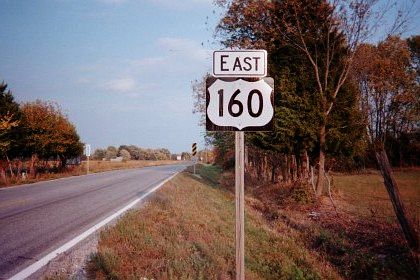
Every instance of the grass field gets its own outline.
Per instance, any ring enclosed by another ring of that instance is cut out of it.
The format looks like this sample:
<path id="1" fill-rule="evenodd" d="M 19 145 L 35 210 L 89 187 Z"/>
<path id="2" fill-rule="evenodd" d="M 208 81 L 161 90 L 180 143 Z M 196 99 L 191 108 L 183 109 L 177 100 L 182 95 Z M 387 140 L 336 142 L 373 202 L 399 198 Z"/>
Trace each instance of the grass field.
<path id="1" fill-rule="evenodd" d="M 349 212 L 360 217 L 374 218 L 381 219 L 385 222 L 396 223 L 395 215 L 387 192 L 384 186 L 382 177 L 379 172 L 373 171 L 368 174 L 354 175 L 350 175 L 338 174 L 333 176 L 334 184 L 334 188 L 341 203 L 341 210 Z M 420 204 L 420 170 L 407 170 L 395 172 L 395 176 L 398 184 L 401 197 L 405 204 L 406 209 L 411 216 L 415 223 L 419 224 Z"/>
<path id="2" fill-rule="evenodd" d="M 418 279 L 420 275 L 416 261 L 410 253 L 396 221 L 380 175 L 373 171 L 367 174 L 354 175 L 334 174 L 333 179 L 333 196 L 338 209 L 334 211 L 328 199 L 319 201 L 301 198 L 311 194 L 311 190 L 293 186 L 274 185 L 259 187 L 247 186 L 246 197 L 246 279 Z M 221 180 L 220 168 L 209 165 L 199 165 L 196 169 L 202 180 L 186 172 L 169 182 L 143 209 L 130 212 L 114 226 L 102 232 L 97 253 L 93 255 L 89 264 L 90 277 L 98 279 L 152 279 L 234 279 L 234 208 L 233 193 L 215 182 Z M 416 170 L 395 173 L 402 195 L 410 214 L 418 213 L 420 180 L 420 172 Z"/>
<path id="3" fill-rule="evenodd" d="M 175 178 L 156 194 L 155 198 L 139 211 L 134 211 L 125 216 L 113 227 L 102 232 L 97 255 L 93 256 L 90 266 L 92 278 L 101 279 L 157 279 L 234 279 L 235 268 L 234 263 L 234 202 L 232 194 L 183 172 Z M 290 228 L 284 225 L 284 234 L 278 234 L 267 226 L 263 218 L 252 209 L 246 208 L 246 279 L 340 279 L 339 275 L 323 259 L 319 258 L 301 245 L 294 237 L 296 233 Z"/>

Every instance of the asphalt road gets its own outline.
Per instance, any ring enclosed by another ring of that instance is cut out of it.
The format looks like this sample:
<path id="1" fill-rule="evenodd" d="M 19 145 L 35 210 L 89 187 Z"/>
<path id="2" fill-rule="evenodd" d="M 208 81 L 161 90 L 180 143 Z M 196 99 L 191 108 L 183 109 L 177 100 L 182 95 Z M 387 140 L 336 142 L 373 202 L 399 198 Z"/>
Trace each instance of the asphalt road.
<path id="1" fill-rule="evenodd" d="M 0 189 L 0 279 L 7 279 L 47 254 L 80 234 L 103 219 L 120 209 L 175 173 L 184 169 L 186 165 L 168 165 L 153 167 L 114 171 L 67 178 L 4 189 Z"/>

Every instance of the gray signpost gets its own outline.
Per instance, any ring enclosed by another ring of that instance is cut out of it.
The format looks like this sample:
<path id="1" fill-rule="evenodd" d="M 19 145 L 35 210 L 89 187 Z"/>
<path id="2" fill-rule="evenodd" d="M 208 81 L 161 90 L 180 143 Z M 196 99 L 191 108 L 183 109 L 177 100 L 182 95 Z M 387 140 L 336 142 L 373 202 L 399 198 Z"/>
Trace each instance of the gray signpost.
<path id="1" fill-rule="evenodd" d="M 91 153 L 91 146 L 90 144 L 86 144 L 85 147 L 85 154 L 87 158 L 87 174 L 89 174 L 89 164 Z"/>
<path id="2" fill-rule="evenodd" d="M 244 131 L 271 131 L 273 126 L 274 106 L 274 82 L 272 78 L 264 78 L 267 74 L 267 52 L 263 50 L 240 50 L 236 51 L 213 51 L 213 77 L 209 77 L 206 82 L 206 130 L 211 131 L 235 131 L 235 201 L 236 217 L 235 226 L 236 236 L 235 240 L 236 254 L 236 279 L 241 280 L 245 279 L 244 253 L 245 249 L 244 242 L 245 238 L 244 229 L 244 171 L 245 167 L 244 160 Z"/>

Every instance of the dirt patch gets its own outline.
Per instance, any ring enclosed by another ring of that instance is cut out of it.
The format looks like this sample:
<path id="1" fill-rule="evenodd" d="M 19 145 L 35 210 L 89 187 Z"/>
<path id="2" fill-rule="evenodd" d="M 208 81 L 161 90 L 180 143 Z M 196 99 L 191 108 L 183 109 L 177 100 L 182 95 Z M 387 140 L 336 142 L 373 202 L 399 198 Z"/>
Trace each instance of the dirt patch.
<path id="1" fill-rule="evenodd" d="M 98 237 L 100 233 L 95 233 L 85 239 L 68 251 L 61 254 L 57 257 L 51 261 L 45 266 L 35 273 L 27 279 L 65 279 L 82 280 L 87 279 L 86 264 L 89 260 L 91 255 L 97 251 Z"/>

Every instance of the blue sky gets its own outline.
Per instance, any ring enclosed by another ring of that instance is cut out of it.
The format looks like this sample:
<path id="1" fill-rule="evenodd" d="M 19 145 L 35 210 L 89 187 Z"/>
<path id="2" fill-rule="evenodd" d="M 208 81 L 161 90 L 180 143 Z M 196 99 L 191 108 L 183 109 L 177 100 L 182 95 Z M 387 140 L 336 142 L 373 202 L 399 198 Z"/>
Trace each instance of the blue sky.
<path id="1" fill-rule="evenodd" d="M 218 49 L 212 38 L 219 12 L 213 13 L 214 7 L 211 0 L 4 0 L 0 0 L 0 80 L 6 81 L 19 103 L 39 99 L 58 102 L 77 128 L 83 142 L 92 144 L 93 148 L 125 144 L 133 144 L 143 147 L 167 147 L 173 152 L 189 151 L 192 142 L 199 142 L 199 149 L 203 148 L 204 128 L 198 126 L 199 116 L 192 114 L 192 101 L 191 81 L 200 78 L 211 69 L 211 49 Z M 408 32 L 418 34 L 420 25 L 417 14 Z M 419 11 L 418 0 L 414 7 Z"/>
<path id="2" fill-rule="evenodd" d="M 0 0 L 0 79 L 7 83 L 18 101 L 51 100 L 58 102 L 71 121 L 75 124 L 83 142 L 90 143 L 94 147 L 105 147 L 109 145 L 133 144 L 143 147 L 167 147 L 173 152 L 189 151 L 192 142 L 202 143 L 204 129 L 197 125 L 199 116 L 192 114 L 192 101 L 191 81 L 203 76 L 211 68 L 209 46 L 217 19 L 213 13 L 214 7 L 211 0 L 185 0 L 181 1 L 161 0 L 85 0 L 81 1 L 61 0 L 18 1 Z M 208 23 L 207 17 L 212 18 Z"/>

